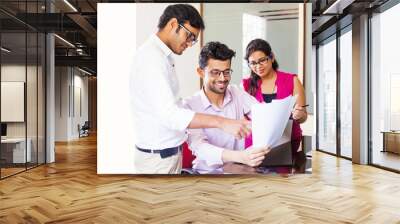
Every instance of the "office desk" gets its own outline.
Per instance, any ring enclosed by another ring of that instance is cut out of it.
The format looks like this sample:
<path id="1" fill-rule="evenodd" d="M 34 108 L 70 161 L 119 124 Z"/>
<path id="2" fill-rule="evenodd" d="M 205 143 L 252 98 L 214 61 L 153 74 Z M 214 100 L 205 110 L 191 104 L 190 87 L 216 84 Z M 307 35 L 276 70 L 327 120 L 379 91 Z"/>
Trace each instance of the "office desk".
<path id="1" fill-rule="evenodd" d="M 197 170 L 193 169 L 187 170 L 191 174 L 274 174 L 286 176 L 295 174 L 300 173 L 311 173 L 312 167 L 311 158 L 307 156 L 303 150 L 298 152 L 293 155 L 293 164 L 286 166 L 280 166 L 258 167 L 251 167 L 243 164 L 233 163 L 225 163 L 222 167 L 214 169 L 206 170 Z"/>
<path id="2" fill-rule="evenodd" d="M 20 163 L 31 162 L 31 148 L 32 142 L 30 138 L 27 138 L 26 142 L 28 143 L 26 149 L 27 149 L 25 154 L 25 138 L 7 138 L 5 139 L 1 139 L 1 153 L 2 159 L 4 159 L 6 164 L 7 163 Z"/>
<path id="3" fill-rule="evenodd" d="M 381 132 L 383 135 L 383 148 L 382 152 L 390 152 L 398 154 L 400 154 L 400 132 L 398 131 L 383 131 Z"/>

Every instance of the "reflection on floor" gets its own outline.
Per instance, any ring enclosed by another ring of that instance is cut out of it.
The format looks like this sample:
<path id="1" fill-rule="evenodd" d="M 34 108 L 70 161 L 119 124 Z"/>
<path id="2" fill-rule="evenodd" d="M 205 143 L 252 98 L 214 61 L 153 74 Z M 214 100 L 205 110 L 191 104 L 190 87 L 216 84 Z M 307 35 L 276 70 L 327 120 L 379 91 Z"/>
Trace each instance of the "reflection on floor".
<path id="1" fill-rule="evenodd" d="M 351 148 L 347 148 L 343 147 L 342 149 L 341 147 L 341 155 L 345 157 L 352 158 L 352 150 Z"/>
<path id="2" fill-rule="evenodd" d="M 2 163 L 1 166 L 1 178 L 4 178 L 11 175 L 24 171 L 33 167 L 35 167 L 38 165 L 35 163 L 27 163 L 25 167 L 25 164 L 8 164 Z"/>
<path id="3" fill-rule="evenodd" d="M 374 151 L 373 158 L 373 164 L 374 164 L 386 167 L 400 171 L 400 155 L 390 152 L 388 152 Z"/>
<path id="4" fill-rule="evenodd" d="M 19 167 L 17 168 L 1 168 L 1 177 L 3 178 L 11 175 L 25 170 L 25 166 L 24 168 L 19 168 Z"/>

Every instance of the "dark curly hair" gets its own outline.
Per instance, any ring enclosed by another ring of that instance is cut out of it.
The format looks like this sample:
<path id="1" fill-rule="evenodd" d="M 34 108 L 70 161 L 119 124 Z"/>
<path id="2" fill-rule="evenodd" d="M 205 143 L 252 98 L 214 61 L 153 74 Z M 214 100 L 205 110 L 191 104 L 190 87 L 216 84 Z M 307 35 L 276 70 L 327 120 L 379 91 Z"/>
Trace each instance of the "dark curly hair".
<path id="1" fill-rule="evenodd" d="M 203 20 L 198 11 L 192 6 L 188 4 L 175 4 L 173 5 L 169 5 L 164 11 L 159 20 L 158 27 L 160 30 L 164 28 L 170 19 L 175 18 L 176 18 L 179 24 L 184 24 L 187 20 L 191 26 L 198 29 L 203 30 L 205 28 Z M 179 27 L 177 31 L 179 31 L 180 27 Z"/>
<path id="2" fill-rule="evenodd" d="M 270 44 L 266 41 L 262 39 L 255 39 L 251 41 L 250 41 L 246 48 L 246 53 L 245 58 L 247 62 L 249 62 L 249 58 L 251 54 L 257 51 L 261 51 L 266 55 L 272 59 L 273 55 L 272 50 Z M 248 91 L 251 95 L 255 96 L 258 85 L 258 80 L 260 80 L 260 78 L 257 74 L 252 71 L 251 70 L 250 79 L 250 83 Z M 279 66 L 277 61 L 275 57 L 273 64 L 272 62 L 272 67 L 275 71 L 277 70 Z"/>
<path id="3" fill-rule="evenodd" d="M 227 47 L 226 45 L 219 42 L 208 42 L 202 49 L 199 56 L 199 66 L 202 70 L 203 69 L 207 66 L 207 63 L 210 58 L 213 59 L 220 60 L 224 61 L 229 59 L 230 60 L 234 57 L 236 53 L 232 50 Z"/>

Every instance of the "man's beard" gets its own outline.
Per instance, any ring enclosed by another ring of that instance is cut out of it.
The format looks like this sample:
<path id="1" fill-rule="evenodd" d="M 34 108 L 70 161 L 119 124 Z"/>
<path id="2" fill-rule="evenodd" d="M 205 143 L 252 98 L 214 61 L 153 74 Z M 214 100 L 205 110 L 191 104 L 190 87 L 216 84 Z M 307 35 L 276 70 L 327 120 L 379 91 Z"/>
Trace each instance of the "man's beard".
<path id="1" fill-rule="evenodd" d="M 210 91 L 211 91 L 217 94 L 225 94 L 226 88 L 227 90 L 227 86 L 229 83 L 229 81 L 225 81 L 221 82 L 214 82 L 212 86 L 211 84 L 209 87 Z M 216 83 L 224 83 L 225 85 L 224 89 L 221 90 L 220 88 L 216 87 Z"/>

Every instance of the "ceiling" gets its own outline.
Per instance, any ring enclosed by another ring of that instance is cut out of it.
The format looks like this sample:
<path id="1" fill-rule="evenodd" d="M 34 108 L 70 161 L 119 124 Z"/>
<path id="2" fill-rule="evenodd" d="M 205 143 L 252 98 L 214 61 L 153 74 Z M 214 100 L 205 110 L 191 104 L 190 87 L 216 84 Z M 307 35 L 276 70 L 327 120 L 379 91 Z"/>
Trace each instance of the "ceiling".
<path id="1" fill-rule="evenodd" d="M 56 65 L 69 66 L 78 66 L 96 73 L 97 61 L 97 3 L 114 2 L 134 2 L 136 1 L 98 0 L 0 0 L 0 22 L 2 33 L 2 43 L 8 43 L 7 47 L 15 49 L 14 55 L 25 54 L 25 41 L 24 34 L 26 29 L 29 32 L 53 32 L 58 35 L 55 40 Z M 346 26 L 346 24 L 351 23 L 352 17 L 368 10 L 373 10 L 389 0 L 308 0 L 304 1 L 296 0 L 286 0 L 283 2 L 292 3 L 300 3 L 307 2 L 312 3 L 312 35 L 314 44 L 335 32 L 338 26 Z M 288 10 L 280 12 L 263 12 L 266 19 L 296 19 L 297 9 L 293 9 L 293 11 Z M 34 53 L 37 44 L 34 40 L 31 44 L 33 36 L 29 36 L 26 51 Z M 252 2 L 267 2 L 271 3 L 278 2 L 282 3 L 282 1 L 276 0 L 268 0 L 266 1 L 249 1 Z M 135 2 L 167 2 L 169 1 L 142 1 L 144 0 Z M 39 49 L 43 46 L 39 44 Z"/>
<path id="2" fill-rule="evenodd" d="M 329 37 L 336 33 L 336 31 L 341 29 L 351 24 L 353 19 L 361 14 L 375 11 L 378 8 L 390 0 L 312 0 L 312 30 L 313 44 L 316 44 Z"/>
<path id="3" fill-rule="evenodd" d="M 94 74 L 96 73 L 97 41 L 97 3 L 106 1 L 88 0 L 47 0 L 47 5 L 45 0 L 29 0 L 25 1 L 11 0 L 0 0 L 0 21 L 2 33 L 2 45 L 13 51 L 8 54 L 2 54 L 3 60 L 16 60 L 27 53 L 27 58 L 33 58 L 37 50 L 37 46 L 42 50 L 44 44 L 37 44 L 35 38 L 37 33 L 50 32 L 57 34 L 55 38 L 55 60 L 56 66 L 77 66 L 87 70 Z M 25 41 L 25 32 L 29 32 Z"/>

